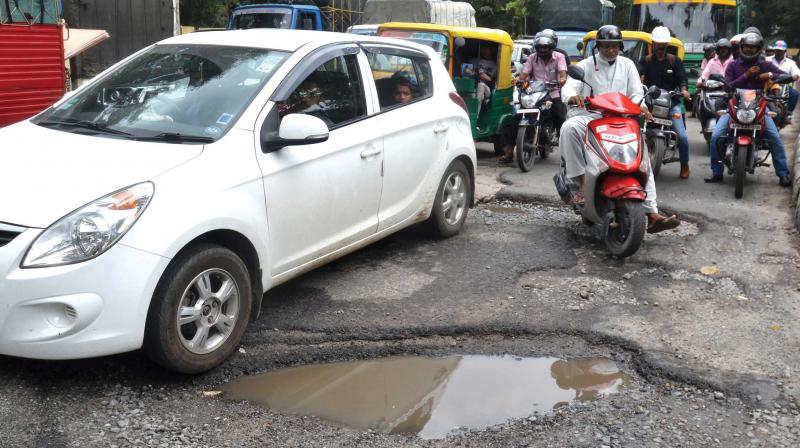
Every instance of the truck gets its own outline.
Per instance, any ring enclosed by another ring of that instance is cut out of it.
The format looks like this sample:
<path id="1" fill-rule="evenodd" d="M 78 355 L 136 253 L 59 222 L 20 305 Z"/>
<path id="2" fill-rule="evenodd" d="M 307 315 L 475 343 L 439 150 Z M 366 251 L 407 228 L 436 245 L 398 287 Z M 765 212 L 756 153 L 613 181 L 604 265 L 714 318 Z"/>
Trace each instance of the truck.
<path id="1" fill-rule="evenodd" d="M 361 22 L 363 24 L 378 25 L 389 22 L 402 22 L 425 23 L 456 26 L 476 27 L 475 11 L 472 5 L 466 2 L 459 2 L 444 0 L 367 0 Z"/>
<path id="2" fill-rule="evenodd" d="M 541 29 L 549 28 L 555 30 L 559 38 L 558 47 L 566 51 L 571 62 L 574 63 L 581 59 L 581 54 L 578 44 L 582 42 L 584 36 L 588 31 L 597 30 L 601 25 L 612 24 L 615 6 L 610 0 L 541 0 L 539 14 L 541 18 Z"/>
<path id="3" fill-rule="evenodd" d="M 253 3 L 236 6 L 231 9 L 228 22 L 227 29 L 271 28 L 343 32 L 349 27 L 359 22 L 365 0 L 318 0 L 298 1 L 286 0 L 282 3 L 280 0 L 269 3 Z"/>

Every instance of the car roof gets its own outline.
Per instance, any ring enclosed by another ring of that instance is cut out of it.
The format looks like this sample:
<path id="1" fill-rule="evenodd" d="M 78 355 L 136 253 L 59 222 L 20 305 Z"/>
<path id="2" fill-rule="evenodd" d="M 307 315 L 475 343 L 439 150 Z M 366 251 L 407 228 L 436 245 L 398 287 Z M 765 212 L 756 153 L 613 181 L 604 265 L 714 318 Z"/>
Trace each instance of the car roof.
<path id="1" fill-rule="evenodd" d="M 318 31 L 269 29 L 256 29 L 212 31 L 179 35 L 160 41 L 156 45 L 188 44 L 201 45 L 211 45 L 262 48 L 282 51 L 293 52 L 306 45 L 319 46 L 336 43 L 392 43 L 421 49 L 425 47 L 408 41 L 399 41 L 392 39 L 354 34 Z"/>

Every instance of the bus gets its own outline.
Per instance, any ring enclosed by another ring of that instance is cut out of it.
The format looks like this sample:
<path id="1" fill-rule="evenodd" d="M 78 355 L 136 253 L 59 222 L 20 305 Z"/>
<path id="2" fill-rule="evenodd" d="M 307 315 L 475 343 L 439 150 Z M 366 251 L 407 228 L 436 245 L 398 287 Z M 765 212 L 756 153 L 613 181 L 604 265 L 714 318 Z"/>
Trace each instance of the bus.
<path id="1" fill-rule="evenodd" d="M 703 57 L 702 46 L 707 43 L 714 43 L 723 37 L 729 39 L 740 32 L 740 1 L 734 0 L 633 0 L 628 28 L 632 30 L 650 32 L 657 26 L 666 26 L 674 36 L 684 42 L 685 50 L 684 64 L 689 80 L 690 93 L 694 93 L 695 77 L 690 75 L 690 69 L 700 67 Z"/>

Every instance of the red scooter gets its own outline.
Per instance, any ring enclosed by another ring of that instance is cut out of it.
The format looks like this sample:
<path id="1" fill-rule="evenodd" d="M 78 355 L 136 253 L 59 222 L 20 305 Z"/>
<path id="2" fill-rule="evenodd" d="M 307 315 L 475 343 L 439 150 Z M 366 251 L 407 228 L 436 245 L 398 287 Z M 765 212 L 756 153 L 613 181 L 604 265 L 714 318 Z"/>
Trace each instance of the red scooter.
<path id="1" fill-rule="evenodd" d="M 585 104 L 587 110 L 599 113 L 603 116 L 589 122 L 584 142 L 585 146 L 586 168 L 584 183 L 585 205 L 579 210 L 584 222 L 589 225 L 601 223 L 600 237 L 611 254 L 621 258 L 635 254 L 643 241 L 647 223 L 643 202 L 646 197 L 645 186 L 648 178 L 647 161 L 643 158 L 646 153 L 638 119 L 641 112 L 640 106 L 621 93 L 611 92 L 596 96 L 592 93 Z M 559 194 L 566 203 L 573 203 L 572 198 L 579 188 L 576 180 L 567 178 L 565 162 L 562 157 L 561 170 L 553 178 Z M 568 72 L 570 77 L 584 81 L 584 72 L 580 67 L 568 66 Z M 660 90 L 654 86 L 646 94 L 652 98 L 660 94 Z"/>

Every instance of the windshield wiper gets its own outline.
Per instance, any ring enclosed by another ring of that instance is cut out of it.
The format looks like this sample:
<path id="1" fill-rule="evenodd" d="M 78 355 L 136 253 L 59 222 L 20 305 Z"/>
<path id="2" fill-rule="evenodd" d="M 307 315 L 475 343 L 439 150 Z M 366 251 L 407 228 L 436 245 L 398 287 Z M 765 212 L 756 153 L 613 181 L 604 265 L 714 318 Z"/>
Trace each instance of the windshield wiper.
<path id="1" fill-rule="evenodd" d="M 138 136 L 134 139 L 142 141 L 162 141 L 180 143 L 186 142 L 195 143 L 213 143 L 215 140 L 211 137 L 191 135 L 182 134 L 180 133 L 165 132 L 151 136 Z"/>
<path id="2" fill-rule="evenodd" d="M 87 129 L 106 134 L 128 136 L 133 136 L 130 133 L 116 129 L 110 128 L 106 125 L 87 121 L 49 121 L 41 121 L 36 124 L 46 126 L 61 126 L 75 128 Z"/>

